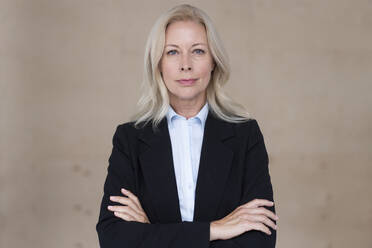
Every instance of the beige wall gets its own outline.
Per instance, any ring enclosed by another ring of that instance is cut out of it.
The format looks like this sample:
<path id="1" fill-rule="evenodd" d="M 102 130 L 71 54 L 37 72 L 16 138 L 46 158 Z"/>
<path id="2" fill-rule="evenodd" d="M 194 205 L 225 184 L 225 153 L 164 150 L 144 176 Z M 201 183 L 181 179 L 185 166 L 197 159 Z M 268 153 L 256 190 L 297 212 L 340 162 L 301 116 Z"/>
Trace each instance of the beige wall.
<path id="1" fill-rule="evenodd" d="M 134 109 L 139 93 L 145 40 L 155 18 L 179 1 L 161 1 L 159 6 L 147 1 L 66 0 L 62 1 L 1 0 L 0 6 L 0 247 L 55 247 L 99 247 L 95 229 L 113 133 L 118 124 L 126 121 Z M 216 23 L 231 58 L 232 76 L 228 91 L 235 99 L 244 104 L 258 121 L 263 132 L 270 158 L 270 169 L 279 220 L 277 247 L 286 248 L 309 247 L 372 247 L 372 170 L 371 166 L 372 128 L 372 0 L 300 0 L 246 0 L 242 1 L 189 1 L 205 10 Z"/>

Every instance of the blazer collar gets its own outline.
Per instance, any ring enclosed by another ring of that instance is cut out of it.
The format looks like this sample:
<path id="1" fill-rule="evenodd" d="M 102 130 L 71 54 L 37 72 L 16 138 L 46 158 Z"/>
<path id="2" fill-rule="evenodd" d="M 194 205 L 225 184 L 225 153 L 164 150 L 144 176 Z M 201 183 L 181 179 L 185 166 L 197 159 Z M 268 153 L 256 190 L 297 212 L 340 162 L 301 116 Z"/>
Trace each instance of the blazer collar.
<path id="1" fill-rule="evenodd" d="M 167 120 L 165 116 L 160 123 L 157 130 L 152 129 L 151 124 L 144 127 L 138 138 L 143 142 L 139 158 L 144 177 L 145 182 L 150 193 L 156 216 L 159 222 L 166 223 L 170 223 L 181 222 L 181 216 L 176 182 L 173 161 L 171 142 L 168 129 Z M 194 221 L 212 221 L 217 212 L 220 203 L 227 179 L 232 161 L 233 153 L 224 143 L 225 140 L 234 136 L 234 130 L 231 124 L 215 117 L 210 110 L 206 120 L 203 139 L 200 160 L 195 196 L 194 215 Z"/>
<path id="2" fill-rule="evenodd" d="M 222 141 L 235 135 L 231 124 L 224 121 L 214 116 L 214 114 L 209 110 L 206 118 L 205 125 L 204 135 L 206 135 L 206 131 L 212 133 L 218 137 L 215 138 Z M 162 140 L 168 142 L 168 138 L 170 144 L 170 139 L 169 132 L 167 124 L 167 119 L 168 118 L 164 117 L 159 124 L 157 129 L 155 130 L 152 128 L 150 123 L 144 127 L 143 126 L 143 131 L 139 134 L 138 138 L 151 147 L 158 139 L 164 139 Z M 211 129 L 208 131 L 205 129 Z"/>

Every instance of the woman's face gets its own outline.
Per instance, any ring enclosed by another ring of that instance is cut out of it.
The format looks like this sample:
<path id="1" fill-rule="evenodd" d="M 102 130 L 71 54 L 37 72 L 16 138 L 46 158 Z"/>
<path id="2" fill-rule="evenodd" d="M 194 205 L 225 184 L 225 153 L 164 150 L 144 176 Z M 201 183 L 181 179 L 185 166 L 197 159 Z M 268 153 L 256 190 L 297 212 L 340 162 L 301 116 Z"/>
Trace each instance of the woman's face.
<path id="1" fill-rule="evenodd" d="M 187 101 L 195 103 L 205 101 L 206 97 L 206 89 L 208 85 L 214 65 L 213 59 L 208 48 L 208 43 L 205 29 L 203 25 L 199 23 L 191 21 L 178 21 L 169 25 L 165 34 L 165 45 L 159 68 L 162 73 L 163 80 L 168 90 L 170 101 L 171 104 L 177 101 Z M 193 79 L 190 81 L 180 81 L 184 79 L 188 80 Z"/>

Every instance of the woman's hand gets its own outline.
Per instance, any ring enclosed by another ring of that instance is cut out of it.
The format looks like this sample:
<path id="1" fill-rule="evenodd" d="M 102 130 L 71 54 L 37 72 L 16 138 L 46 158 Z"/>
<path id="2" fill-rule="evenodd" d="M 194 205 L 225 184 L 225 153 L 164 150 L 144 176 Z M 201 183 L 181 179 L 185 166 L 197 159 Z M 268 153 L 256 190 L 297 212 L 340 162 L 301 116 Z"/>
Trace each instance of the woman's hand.
<path id="1" fill-rule="evenodd" d="M 118 205 L 112 206 L 108 206 L 109 210 L 114 212 L 115 216 L 127 221 L 133 221 L 145 223 L 150 223 L 150 222 L 138 199 L 134 194 L 127 190 L 123 189 L 121 189 L 121 190 L 123 194 L 128 196 L 129 197 L 117 196 L 110 196 L 110 200 L 114 202 L 117 202 L 122 204 L 126 206 Z"/>
<path id="2" fill-rule="evenodd" d="M 273 202 L 263 199 L 255 199 L 236 208 L 235 210 L 225 217 L 219 220 L 211 222 L 210 229 L 210 241 L 220 239 L 224 240 L 232 238 L 238 236 L 243 233 L 248 231 L 255 230 L 261 231 L 267 233 L 265 234 L 271 235 L 270 229 L 266 226 L 269 226 L 276 230 L 277 226 L 271 219 L 278 220 L 278 217 L 271 211 L 261 206 L 273 206 Z"/>

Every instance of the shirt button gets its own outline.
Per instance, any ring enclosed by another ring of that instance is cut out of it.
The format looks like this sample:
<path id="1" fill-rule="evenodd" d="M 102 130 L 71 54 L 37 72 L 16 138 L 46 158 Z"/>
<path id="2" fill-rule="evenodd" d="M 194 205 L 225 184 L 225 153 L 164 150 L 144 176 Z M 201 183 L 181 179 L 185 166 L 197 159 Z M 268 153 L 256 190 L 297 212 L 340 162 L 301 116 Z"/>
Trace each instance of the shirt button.
<path id="1" fill-rule="evenodd" d="M 192 184 L 188 185 L 188 189 L 192 190 L 190 189 L 192 189 L 192 185 L 190 185 Z"/>

